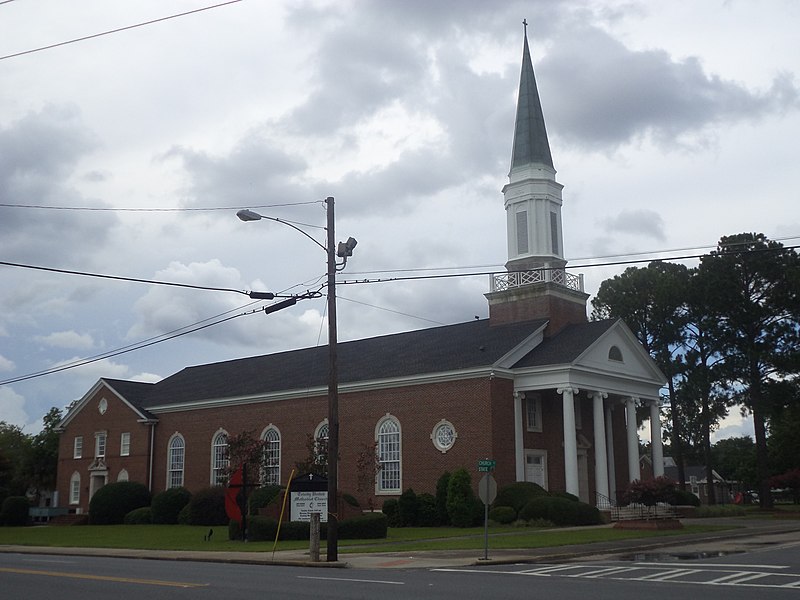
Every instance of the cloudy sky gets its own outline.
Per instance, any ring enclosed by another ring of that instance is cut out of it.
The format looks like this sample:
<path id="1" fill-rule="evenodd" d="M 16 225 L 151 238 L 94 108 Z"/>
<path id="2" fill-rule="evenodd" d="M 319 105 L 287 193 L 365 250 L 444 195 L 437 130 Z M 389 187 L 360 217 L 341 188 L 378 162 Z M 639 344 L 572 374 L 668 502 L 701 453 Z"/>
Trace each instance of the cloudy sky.
<path id="1" fill-rule="evenodd" d="M 36 52 L 27 51 L 215 5 L 215 1 L 13 0 L 0 6 L 0 262 L 232 289 L 300 292 L 317 287 L 326 267 L 321 249 L 286 226 L 271 222 L 244 223 L 235 218 L 236 208 L 254 207 L 265 214 L 309 225 L 308 232 L 323 241 L 324 197 L 336 196 L 337 238 L 356 237 L 359 244 L 340 281 L 385 280 L 339 286 L 339 337 L 345 340 L 485 317 L 488 276 L 384 281 L 398 276 L 499 271 L 507 258 L 502 189 L 507 180 L 522 47 L 522 18 L 528 19 L 531 49 L 559 181 L 565 185 L 563 214 L 565 255 L 584 272 L 589 293 L 625 266 L 590 266 L 624 259 L 687 254 L 709 249 L 723 235 L 753 230 L 794 245 L 800 236 L 797 190 L 797 145 L 800 138 L 800 4 L 793 0 L 599 1 L 243 1 Z M 125 348 L 209 319 L 242 314 L 260 306 L 239 293 L 175 288 L 0 266 L 0 381 L 11 380 Z M 81 397 L 102 376 L 154 381 L 189 365 L 326 343 L 324 299 L 315 299 L 271 315 L 246 314 L 182 337 L 52 374 L 0 385 L 0 419 L 38 432 L 44 412 Z M 720 435 L 735 435 L 750 428 L 734 415 Z"/>

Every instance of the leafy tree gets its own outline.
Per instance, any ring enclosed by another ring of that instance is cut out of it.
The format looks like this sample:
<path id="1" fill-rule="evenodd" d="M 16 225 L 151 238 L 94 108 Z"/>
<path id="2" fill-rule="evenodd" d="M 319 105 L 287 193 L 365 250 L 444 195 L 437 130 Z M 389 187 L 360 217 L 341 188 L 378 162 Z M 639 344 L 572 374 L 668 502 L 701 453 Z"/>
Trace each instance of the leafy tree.
<path id="1" fill-rule="evenodd" d="M 800 263 L 796 252 L 784 248 L 780 243 L 769 240 L 762 234 L 744 233 L 721 238 L 716 250 L 701 259 L 699 269 L 715 292 L 707 297 L 707 311 L 719 324 L 719 344 L 725 363 L 725 375 L 731 385 L 741 390 L 741 401 L 752 414 L 755 435 L 757 476 L 759 484 L 759 502 L 762 508 L 771 508 L 767 440 L 767 420 L 770 410 L 767 388 L 771 382 L 797 373 L 800 362 Z"/>
<path id="2" fill-rule="evenodd" d="M 59 442 L 59 435 L 57 427 L 63 417 L 60 409 L 53 406 L 43 418 L 43 429 L 36 435 L 31 438 L 30 450 L 26 459 L 25 470 L 27 474 L 30 487 L 38 498 L 42 491 L 55 489 L 56 484 Z"/>
<path id="3" fill-rule="evenodd" d="M 712 452 L 714 463 L 718 471 L 725 479 L 739 482 L 742 486 L 751 487 L 756 483 L 755 456 L 755 445 L 753 440 L 749 435 L 718 440 L 712 447 Z"/>
<path id="4" fill-rule="evenodd" d="M 776 474 L 783 473 L 800 467 L 800 382 L 798 378 L 768 382 L 766 392 L 772 412 L 769 418 L 769 428 L 768 449 L 771 473 Z"/>
<path id="5" fill-rule="evenodd" d="M 682 412 L 678 404 L 675 389 L 683 368 L 678 352 L 683 342 L 686 319 L 684 296 L 688 283 L 688 269 L 683 265 L 654 261 L 645 268 L 628 267 L 622 274 L 603 282 L 593 302 L 592 319 L 616 318 L 624 321 L 666 376 L 670 407 L 669 413 L 670 417 L 671 448 L 679 471 L 678 475 L 682 488 L 685 481 L 682 436 Z"/>
<path id="6" fill-rule="evenodd" d="M 356 459 L 357 489 L 358 493 L 367 493 L 367 505 L 370 511 L 374 510 L 373 496 L 376 484 L 377 476 L 382 467 L 378 453 L 378 446 L 376 441 L 371 443 L 361 443 L 359 451 Z"/>
<path id="7" fill-rule="evenodd" d="M 29 480 L 26 470 L 31 443 L 30 436 L 24 433 L 20 427 L 0 421 L 0 500 L 10 496 L 24 496 L 29 486 Z"/>
<path id="8" fill-rule="evenodd" d="M 328 463 L 328 440 L 325 438 L 315 438 L 312 434 L 308 434 L 306 444 L 307 454 L 305 459 L 296 463 L 297 473 L 306 474 L 311 474 L 318 476 L 327 477 Z"/>

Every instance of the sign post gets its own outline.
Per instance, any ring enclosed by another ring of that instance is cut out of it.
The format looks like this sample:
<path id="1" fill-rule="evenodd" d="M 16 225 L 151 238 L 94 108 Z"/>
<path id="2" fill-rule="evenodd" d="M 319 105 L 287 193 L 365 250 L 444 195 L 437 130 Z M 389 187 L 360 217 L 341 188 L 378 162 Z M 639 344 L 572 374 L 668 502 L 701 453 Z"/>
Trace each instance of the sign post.
<path id="1" fill-rule="evenodd" d="M 486 472 L 479 483 L 479 497 L 484 504 L 484 556 L 482 560 L 488 560 L 488 515 L 489 505 L 496 499 L 497 491 L 497 486 L 496 481 L 490 472 L 496 468 L 496 461 L 492 459 L 484 459 L 478 461 L 478 468 L 479 472 Z"/>

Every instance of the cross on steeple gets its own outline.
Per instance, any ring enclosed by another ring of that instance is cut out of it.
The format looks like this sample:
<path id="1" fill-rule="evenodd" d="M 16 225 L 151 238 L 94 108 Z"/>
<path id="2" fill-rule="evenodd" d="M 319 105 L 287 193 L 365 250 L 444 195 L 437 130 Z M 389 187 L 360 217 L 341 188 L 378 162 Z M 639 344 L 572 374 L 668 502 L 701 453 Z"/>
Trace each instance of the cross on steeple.
<path id="1" fill-rule="evenodd" d="M 524 30 L 524 34 L 527 38 L 527 28 L 528 24 L 526 19 L 523 19 Z"/>

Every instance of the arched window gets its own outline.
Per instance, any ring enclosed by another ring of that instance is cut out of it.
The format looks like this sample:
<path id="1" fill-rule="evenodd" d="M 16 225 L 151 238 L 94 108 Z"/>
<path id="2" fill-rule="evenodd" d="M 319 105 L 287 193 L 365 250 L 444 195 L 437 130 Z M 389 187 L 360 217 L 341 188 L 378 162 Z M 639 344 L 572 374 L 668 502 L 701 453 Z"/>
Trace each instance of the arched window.
<path id="1" fill-rule="evenodd" d="M 623 362 L 623 356 L 621 351 L 619 347 L 615 346 L 611 346 L 608 353 L 608 359 L 614 361 Z"/>
<path id="2" fill-rule="evenodd" d="M 401 489 L 401 432 L 399 422 L 388 413 L 378 424 L 376 431 L 378 450 L 378 456 L 381 468 L 378 474 L 378 493 L 399 493 Z"/>
<path id="3" fill-rule="evenodd" d="M 276 427 L 270 425 L 262 435 L 265 445 L 264 449 L 265 455 L 265 470 L 263 476 L 263 483 L 267 484 L 276 485 L 280 485 L 280 462 L 281 454 L 280 433 Z"/>
<path id="4" fill-rule="evenodd" d="M 224 485 L 227 481 L 226 470 L 229 464 L 228 457 L 228 450 L 227 433 L 221 429 L 215 435 L 212 442 L 211 463 L 211 485 Z"/>
<path id="5" fill-rule="evenodd" d="M 122 469 L 118 474 L 117 479 L 118 482 L 125 482 L 129 481 L 129 475 L 127 470 L 126 469 Z"/>
<path id="6" fill-rule="evenodd" d="M 314 464 L 313 471 L 319 473 L 326 474 L 327 470 L 329 431 L 329 425 L 326 418 L 317 427 L 314 434 L 314 441 L 313 452 Z"/>
<path id="7" fill-rule="evenodd" d="M 72 474 L 70 481 L 70 504 L 80 504 L 81 480 L 80 475 L 77 471 Z"/>
<path id="8" fill-rule="evenodd" d="M 182 486 L 184 481 L 185 451 L 185 443 L 184 438 L 178 433 L 174 433 L 168 444 L 167 477 L 167 489 Z"/>

